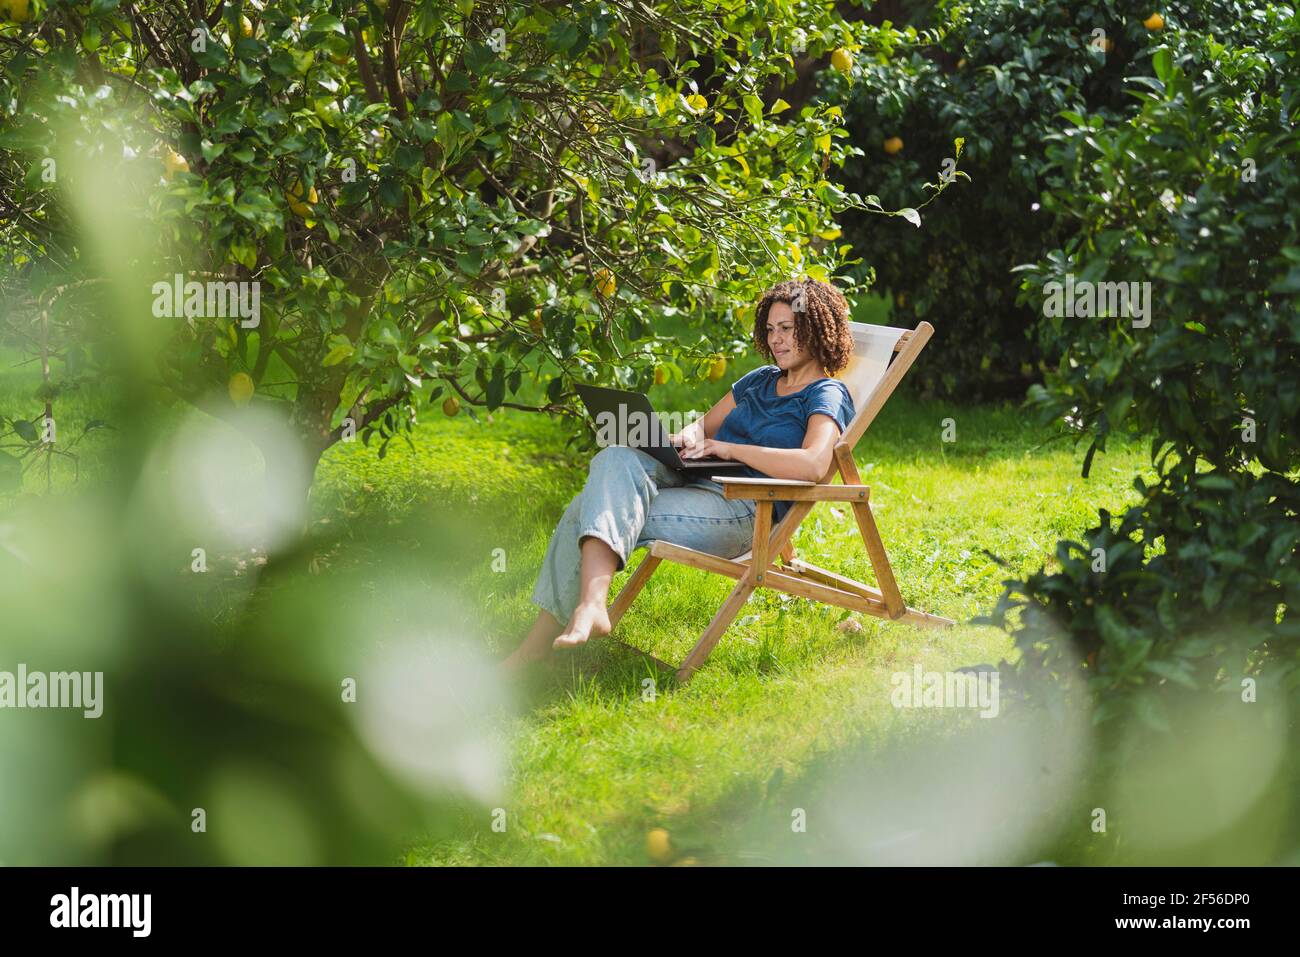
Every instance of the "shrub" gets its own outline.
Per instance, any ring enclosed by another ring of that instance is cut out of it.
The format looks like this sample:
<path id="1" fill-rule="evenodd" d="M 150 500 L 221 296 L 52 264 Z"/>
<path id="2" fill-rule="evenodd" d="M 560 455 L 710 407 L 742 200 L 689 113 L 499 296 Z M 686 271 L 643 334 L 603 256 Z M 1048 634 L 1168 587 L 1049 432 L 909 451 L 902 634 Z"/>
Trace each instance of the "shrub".
<path id="1" fill-rule="evenodd" d="M 1054 184 L 1045 206 L 1076 229 L 1066 242 L 1024 270 L 1021 304 L 1042 313 L 1056 282 L 1149 282 L 1150 317 L 1057 315 L 1039 323 L 1040 345 L 1063 358 L 1030 399 L 1045 417 L 1063 422 L 1089 445 L 1083 473 L 1111 434 L 1122 429 L 1151 436 L 1155 483 L 1136 482 L 1143 500 L 1118 518 L 1103 512 L 1083 542 L 1060 543 L 1060 569 L 1011 583 L 992 619 L 1011 628 L 1022 653 L 1020 672 L 1082 675 L 1102 698 L 1099 720 L 1133 706 L 1152 724 L 1161 724 L 1164 698 L 1176 688 L 1218 689 L 1267 672 L 1294 682 L 1300 643 L 1300 571 L 1297 567 L 1300 446 L 1294 437 L 1300 411 L 1300 189 L 1296 41 L 1300 38 L 1291 9 L 1278 7 L 1253 18 L 1269 37 L 1259 46 L 1228 46 L 1209 36 L 1189 35 L 1156 50 L 1150 61 L 1154 76 L 1134 80 L 1140 111 L 1123 124 L 1110 125 L 1100 116 L 1069 115 L 1067 129 L 1049 138 L 1049 176 Z"/>
<path id="2" fill-rule="evenodd" d="M 1061 111 L 1087 113 L 1108 127 L 1134 115 L 1141 105 L 1131 95 L 1129 80 L 1148 72 L 1150 44 L 1184 29 L 1226 31 L 1243 38 L 1262 36 L 1261 3 L 1203 3 L 1164 5 L 1166 25 L 1161 33 L 1143 26 L 1151 5 L 1123 0 L 1080 3 L 1063 0 L 978 0 L 968 3 L 944 2 L 925 15 L 931 30 L 910 33 L 883 26 L 868 34 L 874 55 L 851 81 L 828 70 L 825 95 L 844 98 L 846 119 L 865 155 L 845 163 L 846 188 L 877 195 L 887 207 L 904 202 L 918 178 L 943 169 L 958 136 L 966 141 L 961 163 L 974 182 L 951 193 L 918 231 L 873 219 L 846 217 L 844 231 L 866 263 L 873 264 L 878 284 L 893 295 L 896 324 L 910 325 L 927 318 L 940 329 L 933 346 L 939 359 L 917 369 L 918 380 L 942 394 L 970 397 L 1022 397 L 1043 369 L 1039 360 L 1056 361 L 1033 332 L 1040 315 L 1017 300 L 1016 266 L 1063 242 L 1074 226 L 1041 202 L 1048 170 L 1047 143 L 1061 127 Z M 902 139 L 902 149 L 891 154 L 885 145 L 893 136 Z"/>

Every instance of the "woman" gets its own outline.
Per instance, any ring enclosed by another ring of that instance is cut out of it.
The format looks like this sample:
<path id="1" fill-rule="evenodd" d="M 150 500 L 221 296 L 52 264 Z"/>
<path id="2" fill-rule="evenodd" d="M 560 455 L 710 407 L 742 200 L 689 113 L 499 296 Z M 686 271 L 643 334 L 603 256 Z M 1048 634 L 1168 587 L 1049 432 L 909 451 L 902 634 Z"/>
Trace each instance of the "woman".
<path id="1" fill-rule="evenodd" d="M 751 548 L 756 505 L 752 500 L 726 500 L 721 486 L 709 479 L 693 478 L 666 467 L 644 451 L 610 445 L 593 456 L 585 488 L 570 503 L 551 539 L 532 598 L 542 611 L 521 645 L 502 663 L 507 669 L 547 658 L 554 649 L 574 647 L 610 632 L 607 610 L 610 582 L 635 549 L 658 539 L 730 559 Z M 685 459 L 712 456 L 742 465 L 744 475 L 819 482 L 832 465 L 833 447 L 856 413 L 845 384 L 830 377 L 848 365 L 853 346 L 845 298 L 831 285 L 815 280 L 781 282 L 768 290 L 757 307 L 753 338 L 758 352 L 772 362 L 741 377 L 704 417 L 669 438 Z M 777 502 L 773 522 L 782 518 L 791 503 Z"/>

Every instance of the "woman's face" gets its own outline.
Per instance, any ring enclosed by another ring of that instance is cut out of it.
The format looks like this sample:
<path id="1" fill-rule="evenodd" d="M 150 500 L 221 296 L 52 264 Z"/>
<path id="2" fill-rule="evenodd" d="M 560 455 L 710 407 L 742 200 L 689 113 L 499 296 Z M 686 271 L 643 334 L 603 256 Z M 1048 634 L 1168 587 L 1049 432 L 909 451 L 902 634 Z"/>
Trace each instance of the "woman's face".
<path id="1" fill-rule="evenodd" d="M 795 339 L 795 317 L 790 305 L 779 302 L 770 305 L 767 320 L 767 343 L 776 364 L 784 371 L 798 366 L 809 358 L 809 353 L 797 345 Z"/>

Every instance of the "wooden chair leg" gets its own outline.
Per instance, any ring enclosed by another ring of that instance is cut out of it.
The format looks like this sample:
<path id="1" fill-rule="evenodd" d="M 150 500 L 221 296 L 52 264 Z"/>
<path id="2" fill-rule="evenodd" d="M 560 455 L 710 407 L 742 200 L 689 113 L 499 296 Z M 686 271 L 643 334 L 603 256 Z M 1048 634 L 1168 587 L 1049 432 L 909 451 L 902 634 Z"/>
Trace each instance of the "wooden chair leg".
<path id="1" fill-rule="evenodd" d="M 708 657 L 712 650 L 750 596 L 755 586 L 746 579 L 741 579 L 708 625 L 698 641 L 676 673 L 679 681 L 686 682 Z"/>
<path id="2" fill-rule="evenodd" d="M 765 571 L 769 563 L 769 542 L 771 535 L 771 521 L 774 502 L 766 501 L 758 501 L 754 528 L 750 570 L 747 579 L 755 585 L 762 585 Z"/>
<path id="3" fill-rule="evenodd" d="M 869 504 L 854 502 L 853 508 L 868 555 L 887 608 L 892 619 L 900 618 L 906 613 L 907 609 L 897 584 Z"/>
<path id="4" fill-rule="evenodd" d="M 610 621 L 611 629 L 617 627 L 618 623 L 663 559 L 651 554 L 647 554 L 616 597 L 613 603 L 609 607 L 607 613 Z"/>
<path id="5" fill-rule="evenodd" d="M 890 618 L 895 620 L 907 613 L 907 608 L 897 584 L 881 538 L 868 502 L 859 503 L 853 502 L 852 508 Z M 852 485 L 862 485 L 860 475 L 850 449 L 841 443 L 835 447 L 835 457 L 843 482 Z"/>

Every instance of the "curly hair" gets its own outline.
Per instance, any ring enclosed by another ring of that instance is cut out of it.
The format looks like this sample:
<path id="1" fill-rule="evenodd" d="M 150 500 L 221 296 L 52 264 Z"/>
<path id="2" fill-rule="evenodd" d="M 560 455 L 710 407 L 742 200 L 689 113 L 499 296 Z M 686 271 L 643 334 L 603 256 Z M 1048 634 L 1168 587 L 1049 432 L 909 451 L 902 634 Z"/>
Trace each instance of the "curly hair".
<path id="1" fill-rule="evenodd" d="M 849 308 L 844 296 L 831 284 L 813 279 L 783 281 L 772 286 L 764 294 L 756 309 L 753 338 L 758 351 L 770 362 L 775 360 L 767 341 L 767 321 L 772 304 L 779 303 L 790 305 L 794 313 L 796 344 L 803 350 L 811 354 L 828 376 L 833 376 L 846 367 L 853 353 L 853 341 L 848 322 Z M 795 308 L 802 300 L 803 310 Z"/>

